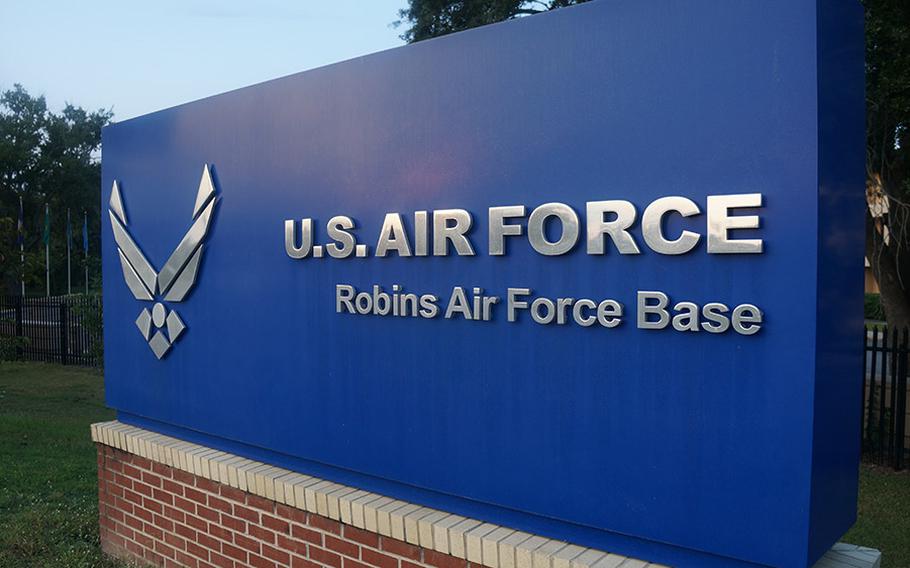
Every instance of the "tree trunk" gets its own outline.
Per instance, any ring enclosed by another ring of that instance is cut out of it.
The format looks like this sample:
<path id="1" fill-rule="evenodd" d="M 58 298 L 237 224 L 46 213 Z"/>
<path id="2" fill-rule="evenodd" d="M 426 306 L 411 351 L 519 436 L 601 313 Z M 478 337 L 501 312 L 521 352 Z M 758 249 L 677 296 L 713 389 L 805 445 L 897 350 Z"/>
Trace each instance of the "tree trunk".
<path id="1" fill-rule="evenodd" d="M 875 221 L 867 206 L 866 211 L 866 256 L 872 267 L 874 275 L 879 285 L 882 304 L 889 326 L 895 329 L 903 329 L 910 324 L 910 298 L 905 290 L 900 277 L 897 258 L 895 258 L 896 248 L 885 243 L 881 232 L 876 226 Z M 896 240 L 892 237 L 892 243 Z"/>

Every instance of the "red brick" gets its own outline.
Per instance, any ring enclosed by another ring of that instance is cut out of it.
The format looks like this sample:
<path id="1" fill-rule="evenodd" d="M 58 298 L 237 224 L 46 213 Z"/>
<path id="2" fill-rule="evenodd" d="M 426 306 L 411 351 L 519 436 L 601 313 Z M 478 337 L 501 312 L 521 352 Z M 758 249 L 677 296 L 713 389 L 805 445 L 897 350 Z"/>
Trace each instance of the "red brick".
<path id="1" fill-rule="evenodd" d="M 344 568 L 371 568 L 365 564 L 349 558 L 344 558 Z"/>
<path id="2" fill-rule="evenodd" d="M 184 491 L 185 497 L 200 504 L 207 505 L 207 498 L 206 494 L 199 490 L 188 487 Z"/>
<path id="3" fill-rule="evenodd" d="M 258 554 L 261 550 L 259 542 L 251 538 L 247 537 L 243 535 L 238 534 L 234 536 L 234 543 L 238 546 L 244 549 L 252 552 Z"/>
<path id="4" fill-rule="evenodd" d="M 197 530 L 202 531 L 206 531 L 208 527 L 208 523 L 204 520 L 198 517 L 191 515 L 185 515 L 185 523 L 189 526 Z"/>
<path id="5" fill-rule="evenodd" d="M 290 530 L 290 526 L 288 522 L 268 515 L 262 515 L 261 520 L 261 524 L 266 527 L 280 533 L 289 534 Z"/>
<path id="6" fill-rule="evenodd" d="M 154 540 L 150 537 L 140 532 L 135 532 L 134 537 L 135 541 L 141 546 L 146 549 L 153 549 L 154 545 Z"/>
<path id="7" fill-rule="evenodd" d="M 173 473 L 173 478 L 178 481 L 187 485 L 194 485 L 194 481 L 195 479 L 193 475 L 189 473 L 179 469 L 175 469 Z"/>
<path id="8" fill-rule="evenodd" d="M 138 544 L 132 541 L 128 540 L 125 543 L 127 550 L 137 556 L 141 557 L 143 553 L 143 548 Z"/>
<path id="9" fill-rule="evenodd" d="M 209 495 L 207 498 L 207 505 L 210 507 L 224 512 L 230 514 L 232 513 L 232 505 L 228 501 Z"/>
<path id="10" fill-rule="evenodd" d="M 162 488 L 169 493 L 182 496 L 184 487 L 181 485 L 165 478 L 162 482 Z M 177 470 L 174 471 L 177 473 Z"/>
<path id="11" fill-rule="evenodd" d="M 443 554 L 433 550 L 424 550 L 423 563 L 439 568 L 465 568 L 467 564 L 466 560 L 457 558 L 447 554 Z M 402 561 L 402 568 L 406 568 L 404 565 L 407 561 Z"/>
<path id="12" fill-rule="evenodd" d="M 147 498 L 143 499 L 143 507 L 148 510 L 155 513 L 160 514 L 163 512 L 162 504 Z"/>
<path id="13" fill-rule="evenodd" d="M 323 541 L 322 534 L 313 530 L 307 528 L 300 525 L 292 525 L 292 533 L 293 538 L 302 540 L 321 546 L 323 545 Z"/>
<path id="14" fill-rule="evenodd" d="M 234 561 L 222 555 L 213 552 L 210 556 L 210 562 L 216 566 L 223 568 L 234 568 Z"/>
<path id="15" fill-rule="evenodd" d="M 114 484 L 120 486 L 130 489 L 132 488 L 133 480 L 125 476 L 118 474 L 114 474 L 113 479 L 110 481 Z"/>
<path id="16" fill-rule="evenodd" d="M 323 568 L 319 565 L 305 558 L 294 556 L 293 555 L 291 564 L 292 568 Z"/>
<path id="17" fill-rule="evenodd" d="M 175 547 L 176 549 L 185 550 L 186 546 L 184 539 L 178 536 L 167 533 L 165 535 L 165 542 L 171 546 Z"/>
<path id="18" fill-rule="evenodd" d="M 123 474 L 133 479 L 137 480 L 141 479 L 141 471 L 135 467 L 128 465 L 123 465 Z"/>
<path id="19" fill-rule="evenodd" d="M 209 534 L 215 537 L 223 540 L 229 543 L 233 542 L 233 533 L 228 530 L 222 526 L 212 524 L 209 528 Z"/>
<path id="20" fill-rule="evenodd" d="M 401 563 L 401 568 L 423 568 L 421 565 L 415 564 L 411 562 L 406 560 L 402 560 Z"/>
<path id="21" fill-rule="evenodd" d="M 237 547 L 227 544 L 222 544 L 222 553 L 227 556 L 234 559 L 242 562 L 246 562 L 247 558 L 247 552 Z"/>
<path id="22" fill-rule="evenodd" d="M 196 531 L 186 526 L 182 525 L 176 525 L 175 532 L 180 536 L 188 540 L 192 541 L 196 541 Z"/>
<path id="23" fill-rule="evenodd" d="M 168 559 L 157 553 L 152 550 L 146 549 L 144 553 L 145 559 L 157 566 L 163 566 Z"/>
<path id="24" fill-rule="evenodd" d="M 221 485 L 219 489 L 220 495 L 224 497 L 241 503 L 245 502 L 245 493 L 238 489 L 225 485 Z"/>
<path id="25" fill-rule="evenodd" d="M 158 515 L 155 515 L 154 520 L 154 524 L 162 529 L 166 531 L 173 531 L 174 523 L 170 520 Z"/>
<path id="26" fill-rule="evenodd" d="M 152 465 L 151 470 L 158 475 L 164 477 L 171 477 L 172 472 L 170 467 L 153 461 Z"/>
<path id="27" fill-rule="evenodd" d="M 170 546 L 162 542 L 158 541 L 155 545 L 155 551 L 169 558 L 174 558 L 177 552 Z"/>
<path id="28" fill-rule="evenodd" d="M 125 500 L 126 499 L 115 498 L 115 507 L 120 510 L 124 511 L 128 513 L 132 513 L 134 506 L 133 504 Z"/>
<path id="29" fill-rule="evenodd" d="M 137 482 L 133 484 L 133 490 L 138 493 L 139 493 L 147 497 L 153 497 L 153 492 L 152 487 L 143 483 Z"/>
<path id="30" fill-rule="evenodd" d="M 174 496 L 174 507 L 190 513 L 195 515 L 196 509 L 196 504 L 193 502 L 182 497 L 178 497 Z"/>
<path id="31" fill-rule="evenodd" d="M 143 526 L 143 521 L 135 517 L 131 516 L 125 516 L 125 524 L 135 530 L 142 530 Z"/>
<path id="32" fill-rule="evenodd" d="M 303 524 L 306 524 L 306 512 L 296 508 L 281 504 L 276 504 L 276 512 L 280 517 Z"/>
<path id="33" fill-rule="evenodd" d="M 243 533 L 247 532 L 247 523 L 244 521 L 224 514 L 220 514 L 221 524 L 237 532 Z"/>
<path id="34" fill-rule="evenodd" d="M 384 551 L 420 562 L 421 560 L 421 549 L 416 546 L 394 539 L 386 537 L 382 537 L 380 547 Z"/>
<path id="35" fill-rule="evenodd" d="M 115 509 L 108 508 L 105 515 L 108 518 L 115 520 L 119 522 L 124 522 L 125 515 L 123 511 Z"/>
<path id="36" fill-rule="evenodd" d="M 277 535 L 277 544 L 279 548 L 305 556 L 307 553 L 307 546 L 304 542 L 288 538 L 282 535 Z"/>
<path id="37" fill-rule="evenodd" d="M 136 455 L 133 455 L 133 464 L 138 467 L 147 470 L 151 469 L 152 461 L 144 457 Z"/>
<path id="38" fill-rule="evenodd" d="M 325 547 L 341 554 L 355 558 L 359 558 L 360 548 L 354 543 L 331 536 L 325 536 Z"/>
<path id="39" fill-rule="evenodd" d="M 169 505 L 173 505 L 174 495 L 166 490 L 153 489 L 153 495 L 156 500 L 163 502 Z"/>
<path id="40" fill-rule="evenodd" d="M 361 551 L 361 560 L 370 565 L 379 568 L 398 568 L 398 559 L 394 557 L 373 550 L 368 548 L 363 548 Z"/>
<path id="41" fill-rule="evenodd" d="M 275 568 L 277 565 L 271 560 L 255 555 L 251 554 L 249 558 L 249 564 L 255 568 Z"/>
<path id="42" fill-rule="evenodd" d="M 269 530 L 263 528 L 256 525 L 250 524 L 248 532 L 252 536 L 268 543 L 273 544 L 275 543 L 275 533 Z"/>
<path id="43" fill-rule="evenodd" d="M 332 533 L 337 535 L 341 535 L 341 525 L 339 522 L 316 515 L 310 513 L 308 516 L 308 524 L 321 530 Z"/>
<path id="44" fill-rule="evenodd" d="M 205 519 L 211 522 L 219 522 L 221 515 L 218 511 L 201 505 L 196 506 L 196 515 Z"/>
<path id="45" fill-rule="evenodd" d="M 199 558 L 204 560 L 208 560 L 209 556 L 209 550 L 202 546 L 193 542 L 187 542 L 186 544 L 187 548 L 186 549 L 188 553 L 193 555 Z"/>
<path id="46" fill-rule="evenodd" d="M 218 494 L 218 483 L 201 477 L 197 477 L 196 482 L 196 487 L 205 491 Z"/>
<path id="47" fill-rule="evenodd" d="M 147 509 L 140 507 L 135 507 L 133 514 L 144 521 L 149 522 L 153 522 L 153 512 Z"/>
<path id="48" fill-rule="evenodd" d="M 149 535 L 153 538 L 157 540 L 163 540 L 163 531 L 159 528 L 151 524 L 145 524 L 143 529 L 145 533 Z"/>
<path id="49" fill-rule="evenodd" d="M 259 512 L 253 510 L 239 505 L 233 505 L 233 515 L 258 524 L 259 522 Z"/>
<path id="50" fill-rule="evenodd" d="M 142 472 L 142 481 L 147 484 L 156 488 L 160 488 L 162 484 L 161 478 L 157 475 L 153 473 L 147 472 Z"/>
<path id="51" fill-rule="evenodd" d="M 176 559 L 178 563 L 178 566 L 189 568 L 196 568 L 198 565 L 198 560 L 194 557 L 186 553 L 177 550 Z"/>
<path id="52" fill-rule="evenodd" d="M 317 562 L 337 568 L 341 568 L 341 558 L 338 554 L 313 546 L 308 546 L 309 553 L 309 557 Z"/>
<path id="53" fill-rule="evenodd" d="M 184 522 L 185 514 L 181 511 L 172 507 L 168 506 L 164 506 L 164 515 L 169 518 L 181 523 Z"/>
<path id="54" fill-rule="evenodd" d="M 268 545 L 262 545 L 262 553 L 264 556 L 277 562 L 285 565 L 289 564 L 290 560 L 290 555 L 286 552 L 275 548 Z"/>
<path id="55" fill-rule="evenodd" d="M 256 495 L 246 494 L 246 502 L 250 507 L 254 507 L 270 513 L 274 513 L 274 502 Z"/>
<path id="56" fill-rule="evenodd" d="M 221 548 L 221 543 L 217 540 L 208 534 L 198 533 L 197 536 L 197 543 L 208 550 L 216 552 L 220 552 Z"/>
<path id="57" fill-rule="evenodd" d="M 142 496 L 134 492 L 129 490 L 124 490 L 124 499 L 128 501 L 141 506 L 142 504 Z"/>
<path id="58" fill-rule="evenodd" d="M 343 532 L 344 538 L 375 548 L 379 548 L 379 536 L 375 533 L 359 529 L 349 525 L 345 525 L 343 528 Z"/>

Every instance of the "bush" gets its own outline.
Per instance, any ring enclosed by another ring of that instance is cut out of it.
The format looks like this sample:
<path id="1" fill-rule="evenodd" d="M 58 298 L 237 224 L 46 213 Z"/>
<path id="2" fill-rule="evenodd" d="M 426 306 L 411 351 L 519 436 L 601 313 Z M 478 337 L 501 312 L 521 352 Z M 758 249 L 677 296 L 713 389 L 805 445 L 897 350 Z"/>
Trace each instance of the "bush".
<path id="1" fill-rule="evenodd" d="M 880 294 L 866 293 L 864 300 L 864 306 L 865 318 L 868 320 L 885 320 L 885 316 L 881 301 Z"/>
<path id="2" fill-rule="evenodd" d="M 23 337 L 0 335 L 0 362 L 7 361 L 12 361 L 16 359 L 18 350 L 25 347 L 28 343 L 28 339 Z M 5 321 L 0 321 L 0 323 L 4 323 Z"/>

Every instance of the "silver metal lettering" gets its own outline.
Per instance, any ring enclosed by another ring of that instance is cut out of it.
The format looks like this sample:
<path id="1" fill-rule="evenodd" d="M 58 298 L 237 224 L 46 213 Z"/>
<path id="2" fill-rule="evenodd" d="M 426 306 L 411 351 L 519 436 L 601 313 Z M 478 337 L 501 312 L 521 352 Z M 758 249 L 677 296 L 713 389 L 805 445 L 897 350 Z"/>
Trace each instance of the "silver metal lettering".
<path id="1" fill-rule="evenodd" d="M 504 255 L 506 251 L 505 242 L 505 236 L 518 236 L 522 234 L 522 226 L 517 224 L 504 224 L 505 218 L 519 218 L 525 216 L 525 206 L 521 205 L 511 206 L 491 207 L 488 214 L 489 220 L 489 254 L 493 256 Z"/>
<path id="2" fill-rule="evenodd" d="M 350 256 L 355 252 L 356 240 L 348 230 L 353 229 L 355 225 L 353 220 L 349 217 L 345 216 L 334 216 L 327 223 L 327 232 L 328 236 L 336 241 L 336 243 L 329 243 L 325 248 L 329 255 L 334 258 L 345 258 Z"/>
<path id="3" fill-rule="evenodd" d="M 730 210 L 737 208 L 757 208 L 762 207 L 762 194 L 758 193 L 729 195 L 707 196 L 707 216 L 708 224 L 707 253 L 712 254 L 759 254 L 763 252 L 763 241 L 759 239 L 730 239 L 727 231 L 737 229 L 758 229 L 760 225 L 760 219 L 758 215 L 730 216 Z"/>
<path id="4" fill-rule="evenodd" d="M 666 309 L 669 299 L 665 293 L 657 291 L 639 291 L 637 295 L 637 327 L 640 329 L 662 329 L 666 327 L 669 322 L 669 315 Z M 657 315 L 659 320 L 655 321 L 649 320 L 648 315 Z M 656 303 L 649 303 L 649 301 L 656 301 Z"/>
<path id="5" fill-rule="evenodd" d="M 471 256 L 475 254 L 472 245 L 465 235 L 470 229 L 472 225 L 472 218 L 470 213 L 462 209 L 450 209 L 446 210 L 434 210 L 433 215 L 434 224 L 433 233 L 433 256 L 448 256 L 448 243 L 451 242 L 459 256 Z M 451 220 L 455 222 L 451 227 L 447 221 Z"/>
<path id="6" fill-rule="evenodd" d="M 689 252 L 696 246 L 700 239 L 700 234 L 684 230 L 676 240 L 669 240 L 663 235 L 662 221 L 664 216 L 670 212 L 677 212 L 684 217 L 689 217 L 700 213 L 698 206 L 691 200 L 683 197 L 671 196 L 660 198 L 654 201 L 645 209 L 642 219 L 642 230 L 644 239 L 650 248 L 656 252 L 668 255 L 677 255 Z"/>
<path id="7" fill-rule="evenodd" d="M 530 244 L 537 252 L 546 256 L 555 256 L 564 254 L 570 251 L 577 242 L 579 234 L 579 219 L 574 210 L 567 205 L 560 203 L 546 203 L 535 208 L 528 219 L 528 235 Z M 550 217 L 556 217 L 560 220 L 562 227 L 561 235 L 557 241 L 551 242 L 547 240 L 545 232 L 546 221 Z"/>
<path id="8" fill-rule="evenodd" d="M 398 253 L 398 256 L 407 257 L 412 256 L 407 234 L 404 228 L 400 213 L 387 213 L 384 219 L 376 249 L 375 256 L 380 257 L 385 257 L 390 250 Z"/>
<path id="9" fill-rule="evenodd" d="M 606 251 L 605 235 L 610 237 L 620 254 L 640 254 L 640 250 L 628 230 L 634 223 L 637 215 L 635 207 L 632 203 L 622 200 L 608 200 L 604 201 L 588 202 L 586 206 L 587 240 L 587 253 L 593 255 L 603 255 Z M 616 219 L 607 222 L 604 217 L 609 213 L 616 213 Z"/>
<path id="10" fill-rule="evenodd" d="M 285 220 L 284 224 L 285 234 L 285 246 L 287 255 L 291 258 L 296 259 L 302 259 L 310 254 L 313 239 L 312 220 L 308 218 L 301 221 L 301 239 L 299 247 L 296 245 L 295 228 L 296 224 L 294 220 Z"/>

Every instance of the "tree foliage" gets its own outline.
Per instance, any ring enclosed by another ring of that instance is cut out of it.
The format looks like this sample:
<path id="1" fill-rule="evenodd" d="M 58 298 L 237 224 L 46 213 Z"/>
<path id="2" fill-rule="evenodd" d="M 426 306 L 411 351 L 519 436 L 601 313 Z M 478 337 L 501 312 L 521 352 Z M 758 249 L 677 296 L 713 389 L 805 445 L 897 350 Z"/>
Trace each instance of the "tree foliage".
<path id="1" fill-rule="evenodd" d="M 52 292 L 63 293 L 66 283 L 66 210 L 72 211 L 74 289 L 82 289 L 82 277 L 81 232 L 83 211 L 88 212 L 90 245 L 95 257 L 89 261 L 97 265 L 100 203 L 100 157 L 101 127 L 110 121 L 112 112 L 104 110 L 89 112 L 68 103 L 60 113 L 50 111 L 43 96 L 33 97 L 18 83 L 10 90 L 0 93 L 0 293 L 17 291 L 22 271 L 16 239 L 20 195 L 24 203 L 26 260 L 24 274 L 29 293 L 39 293 L 44 291 L 44 247 L 42 241 L 45 203 L 51 208 Z"/>
<path id="2" fill-rule="evenodd" d="M 399 12 L 400 19 L 395 25 L 400 25 L 406 22 L 410 25 L 400 37 L 409 43 L 423 40 L 523 16 L 531 15 L 588 1 L 583 0 L 409 0 L 408 7 Z"/>
<path id="3" fill-rule="evenodd" d="M 863 0 L 866 16 L 867 185 L 867 255 L 881 288 L 882 300 L 889 322 L 902 327 L 910 323 L 910 68 L 910 3 L 905 0 Z"/>

